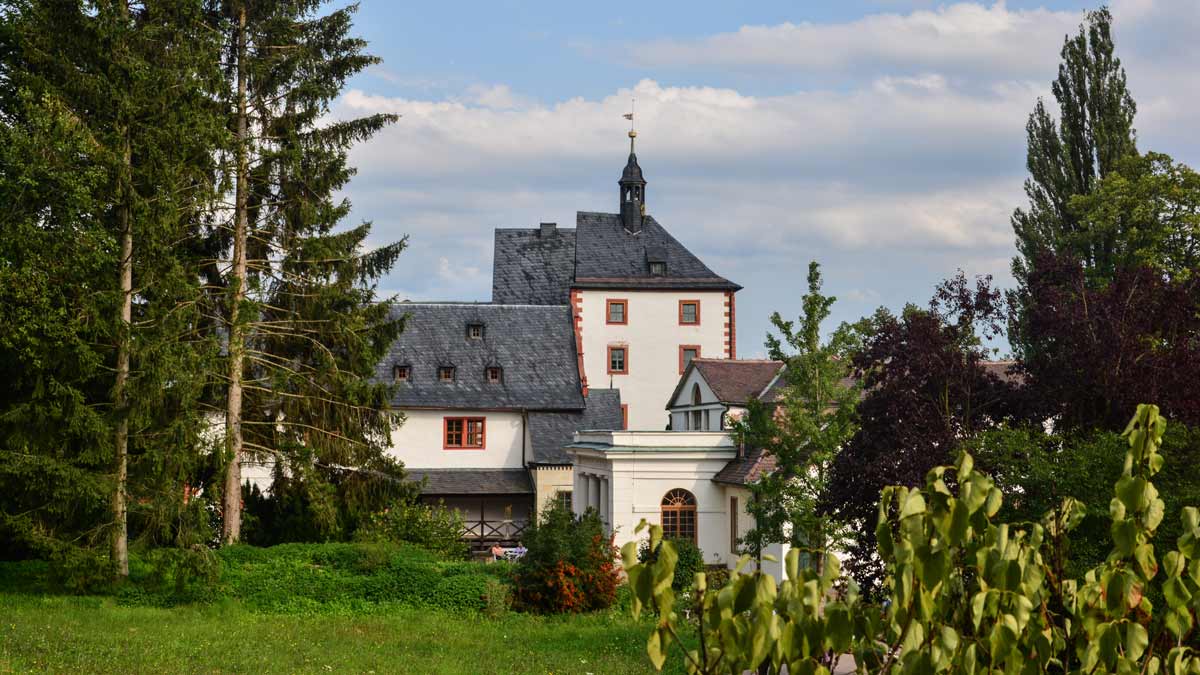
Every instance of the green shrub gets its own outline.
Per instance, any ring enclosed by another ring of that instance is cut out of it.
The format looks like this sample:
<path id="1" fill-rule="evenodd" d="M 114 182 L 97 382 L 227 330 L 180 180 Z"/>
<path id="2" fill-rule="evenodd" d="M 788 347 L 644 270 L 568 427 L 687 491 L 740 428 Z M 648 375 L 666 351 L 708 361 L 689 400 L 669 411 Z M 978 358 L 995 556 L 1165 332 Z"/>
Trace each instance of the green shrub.
<path id="1" fill-rule="evenodd" d="M 710 590 L 701 575 L 690 605 L 663 582 L 672 575 L 677 556 L 668 542 L 653 563 L 638 563 L 636 546 L 630 542 L 622 551 L 636 614 L 647 606 L 661 616 L 646 644 L 654 668 L 661 670 L 671 649 L 682 647 L 688 672 L 707 674 L 750 671 L 826 673 L 830 654 L 852 654 L 860 673 L 1097 673 L 1200 673 L 1200 655 L 1195 648 L 1195 618 L 1200 608 L 1200 508 L 1186 507 L 1177 516 L 1181 534 L 1174 540 L 1154 542 L 1167 516 L 1165 502 L 1151 480 L 1164 468 L 1162 445 L 1166 422 L 1154 405 L 1140 405 L 1125 433 L 1125 465 L 1110 494 L 1109 521 L 1110 554 L 1080 577 L 1072 577 L 1064 538 L 1087 518 L 1086 505 L 1069 496 L 1036 521 L 1000 522 L 1003 494 L 991 477 L 975 469 L 971 455 L 963 452 L 955 465 L 932 468 L 921 487 L 888 486 L 881 492 L 876 529 L 879 556 L 887 572 L 887 604 L 882 608 L 865 605 L 852 580 L 844 579 L 837 556 L 827 553 L 821 570 L 801 565 L 801 551 L 794 547 L 784 559 L 787 581 L 778 586 L 769 574 L 740 574 L 749 557 L 743 558 L 729 586 Z M 681 616 L 696 617 L 694 627 L 706 649 L 696 650 L 681 638 Z M 650 525 L 652 546 L 658 548 L 662 528 Z M 833 595 L 843 583 L 847 592 Z"/>
<path id="2" fill-rule="evenodd" d="M 514 606 L 522 610 L 543 613 L 572 613 L 607 608 L 614 603 L 620 578 L 614 561 L 616 552 L 611 535 L 604 534 L 604 525 L 593 509 L 577 519 L 562 503 L 555 502 L 548 506 L 527 534 L 525 541 L 527 552 L 518 562 L 514 577 Z"/>
<path id="3" fill-rule="evenodd" d="M 468 545 L 461 539 L 465 526 L 460 512 L 440 504 L 433 505 L 409 501 L 399 501 L 382 511 L 371 514 L 357 531 L 355 537 L 357 541 L 370 541 L 414 544 L 435 552 L 449 559 L 465 558 L 469 550 Z"/>
<path id="4" fill-rule="evenodd" d="M 674 547 L 678 557 L 672 582 L 672 589 L 683 590 L 692 587 L 695 573 L 703 571 L 705 567 L 703 553 L 691 539 L 674 538 L 669 540 Z M 638 559 L 640 563 L 655 562 L 661 549 L 661 542 L 651 555 L 649 539 L 641 541 L 638 550 Z"/>

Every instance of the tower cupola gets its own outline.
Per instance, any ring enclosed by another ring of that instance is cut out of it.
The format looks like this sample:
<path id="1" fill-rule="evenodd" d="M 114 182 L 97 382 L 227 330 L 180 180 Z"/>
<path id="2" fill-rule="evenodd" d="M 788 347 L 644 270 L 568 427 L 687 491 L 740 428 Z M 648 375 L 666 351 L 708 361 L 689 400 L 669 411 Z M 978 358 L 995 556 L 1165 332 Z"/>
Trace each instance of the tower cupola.
<path id="1" fill-rule="evenodd" d="M 630 153 L 619 182 L 620 192 L 620 213 L 623 226 L 628 231 L 635 234 L 641 232 L 645 213 L 645 189 L 646 183 L 636 157 L 634 143 L 638 132 L 631 129 L 628 133 L 630 140 Z"/>

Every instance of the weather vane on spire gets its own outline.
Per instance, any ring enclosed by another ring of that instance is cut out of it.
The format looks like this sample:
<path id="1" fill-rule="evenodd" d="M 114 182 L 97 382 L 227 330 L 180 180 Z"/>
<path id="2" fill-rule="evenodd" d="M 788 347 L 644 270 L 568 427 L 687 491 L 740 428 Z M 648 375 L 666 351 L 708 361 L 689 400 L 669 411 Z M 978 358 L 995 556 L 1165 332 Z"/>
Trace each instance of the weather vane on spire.
<path id="1" fill-rule="evenodd" d="M 631 144 L 630 154 L 634 154 L 634 140 L 637 136 L 637 132 L 634 128 L 634 112 L 636 99 L 631 97 L 631 103 L 630 112 L 623 115 L 624 118 L 630 121 L 630 129 L 628 134 Z"/>

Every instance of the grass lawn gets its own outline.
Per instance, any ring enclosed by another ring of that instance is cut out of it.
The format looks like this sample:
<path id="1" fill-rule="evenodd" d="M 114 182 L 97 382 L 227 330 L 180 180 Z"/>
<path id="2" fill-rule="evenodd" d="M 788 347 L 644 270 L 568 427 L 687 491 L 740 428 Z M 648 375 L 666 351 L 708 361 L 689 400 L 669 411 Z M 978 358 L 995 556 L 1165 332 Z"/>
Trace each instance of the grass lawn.
<path id="1" fill-rule="evenodd" d="M 117 606 L 111 598 L 0 594 L 0 673 L 39 672 L 70 673 L 392 673 L 448 674 L 505 673 L 653 673 L 644 650 L 650 622 L 637 622 L 618 612 L 547 618 L 513 613 L 497 618 L 386 605 L 369 615 L 327 615 L 303 616 L 251 613 L 235 602 L 167 609 Z M 678 653 L 669 662 L 667 672 L 682 672 Z"/>

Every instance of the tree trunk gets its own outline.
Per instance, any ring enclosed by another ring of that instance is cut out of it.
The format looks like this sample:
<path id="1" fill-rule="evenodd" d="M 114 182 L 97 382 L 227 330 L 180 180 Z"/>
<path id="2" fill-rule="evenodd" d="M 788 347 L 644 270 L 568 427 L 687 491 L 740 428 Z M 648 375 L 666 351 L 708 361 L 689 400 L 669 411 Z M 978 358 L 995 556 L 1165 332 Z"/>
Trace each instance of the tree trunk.
<path id="1" fill-rule="evenodd" d="M 115 434 L 115 485 L 112 507 L 116 530 L 112 539 L 111 557 L 119 577 L 128 577 L 128 542 L 126 496 L 128 465 L 128 409 L 126 389 L 130 371 L 131 332 L 132 316 L 132 270 L 133 238 L 129 199 L 131 191 L 130 178 L 131 153 L 127 128 L 125 133 L 120 182 L 120 201 L 117 214 L 121 237 L 121 252 L 119 278 L 121 293 L 120 323 L 117 350 L 116 376 L 113 393 L 114 407 L 117 418 Z"/>
<path id="2" fill-rule="evenodd" d="M 117 416 L 115 435 L 115 483 L 112 505 L 115 531 L 111 543 L 111 559 L 118 577 L 127 579 L 129 572 L 128 555 L 127 503 L 128 449 L 128 405 L 126 388 L 130 372 L 132 337 L 132 299 L 133 237 L 131 211 L 131 202 L 133 191 L 131 170 L 132 158 L 129 127 L 126 121 L 120 128 L 122 147 L 122 161 L 119 171 L 117 216 L 121 240 L 121 254 L 119 272 L 119 284 L 121 292 L 120 322 L 117 349 L 116 373 L 113 391 L 114 412 Z M 129 12 L 127 2 L 123 0 L 117 4 L 121 18 L 127 22 Z"/>
<path id="3" fill-rule="evenodd" d="M 246 57 L 246 11 L 244 5 L 239 7 L 236 40 L 237 48 L 237 158 L 233 250 L 233 264 L 230 283 L 229 318 L 229 364 L 226 426 L 228 466 L 224 493 L 223 543 L 235 544 L 240 539 L 241 512 L 242 506 L 240 465 L 243 449 L 242 420 L 242 378 L 244 363 L 245 340 L 241 307 L 246 295 L 246 244 L 248 225 L 248 141 Z"/>

